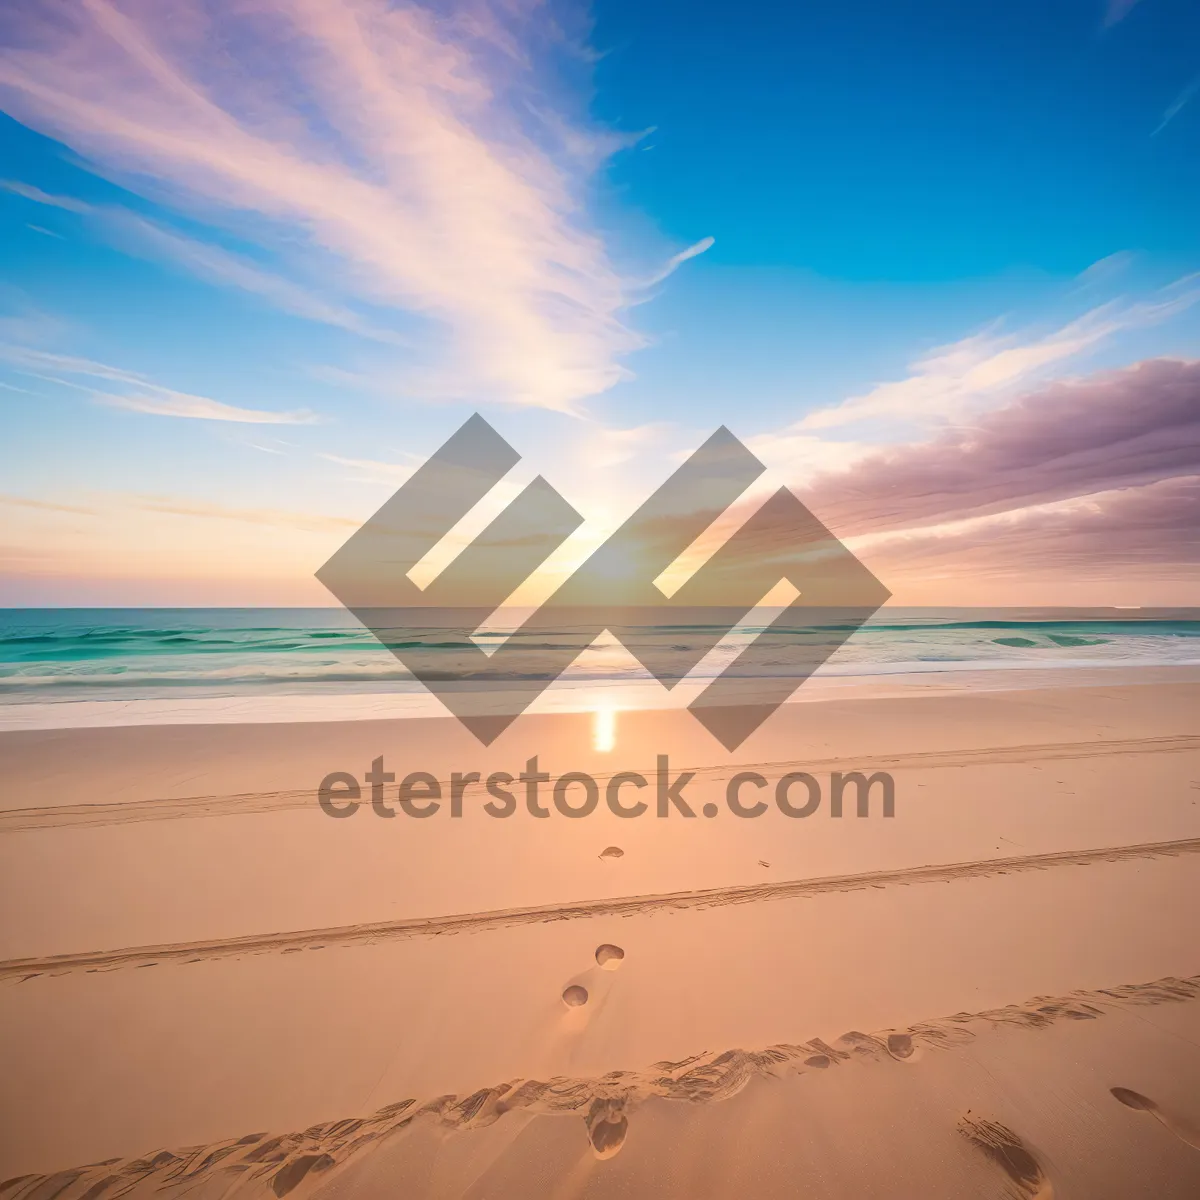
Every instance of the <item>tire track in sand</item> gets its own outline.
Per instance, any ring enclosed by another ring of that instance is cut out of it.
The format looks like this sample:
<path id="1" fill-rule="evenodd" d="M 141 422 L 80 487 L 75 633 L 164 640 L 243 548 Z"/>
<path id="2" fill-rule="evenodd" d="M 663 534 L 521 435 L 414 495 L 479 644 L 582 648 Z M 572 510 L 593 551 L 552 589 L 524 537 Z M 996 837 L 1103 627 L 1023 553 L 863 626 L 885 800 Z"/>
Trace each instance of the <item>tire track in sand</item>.
<path id="1" fill-rule="evenodd" d="M 727 780 L 734 772 L 751 770 L 774 777 L 799 770 L 821 775 L 834 771 L 923 770 L 1148 754 L 1171 753 L 1200 750 L 1200 736 L 1184 735 L 1154 738 L 1033 744 L 849 758 L 801 759 L 683 767 L 678 770 L 693 773 L 698 783 Z M 0 834 L 64 827 L 94 827 L 167 820 L 242 815 L 316 808 L 316 785 L 312 787 L 259 792 L 172 797 L 116 802 L 33 806 L 0 810 Z M 613 774 L 593 773 L 599 785 L 605 785 Z M 654 767 L 631 768 L 648 777 L 654 775 Z M 451 787 L 449 779 L 439 780 L 444 792 Z"/>
<path id="2" fill-rule="evenodd" d="M 950 882 L 996 875 L 1160 857 L 1173 857 L 1200 853 L 1200 837 L 1155 843 L 1077 850 L 902 868 L 815 878 L 670 893 L 584 900 L 545 905 L 294 931 L 0 961 L 0 983 L 80 971 L 105 971 L 129 967 L 144 967 L 170 962 L 189 962 L 257 953 L 276 953 L 442 935 L 603 916 L 625 916 L 791 899 L 876 888 Z"/>

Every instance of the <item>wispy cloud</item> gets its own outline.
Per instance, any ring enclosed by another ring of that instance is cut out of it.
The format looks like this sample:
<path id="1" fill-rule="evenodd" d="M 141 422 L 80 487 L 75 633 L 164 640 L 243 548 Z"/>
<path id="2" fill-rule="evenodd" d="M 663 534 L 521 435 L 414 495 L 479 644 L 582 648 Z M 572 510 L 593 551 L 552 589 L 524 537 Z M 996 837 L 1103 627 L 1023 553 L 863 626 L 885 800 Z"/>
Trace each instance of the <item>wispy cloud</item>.
<path id="1" fill-rule="evenodd" d="M 318 294 L 313 290 L 223 247 L 187 236 L 123 209 L 111 208 L 101 214 L 100 221 L 109 239 L 122 249 L 144 256 L 175 263 L 192 274 L 209 282 L 238 289 L 263 298 L 276 308 L 308 320 L 341 328 L 370 339 L 396 345 L 406 345 L 406 339 L 367 320 L 348 306 Z"/>
<path id="2" fill-rule="evenodd" d="M 393 487 L 397 487 L 411 476 L 419 464 L 416 460 L 410 463 L 397 463 L 348 457 L 322 452 L 319 457 L 325 460 L 350 469 L 354 478 L 364 482 L 388 484 Z"/>
<path id="3" fill-rule="evenodd" d="M 37 187 L 14 180 L 0 180 L 0 188 L 38 204 L 78 213 L 87 213 L 92 211 L 92 206 L 86 202 L 70 197 L 48 193 Z"/>
<path id="4" fill-rule="evenodd" d="M 1190 101 L 1200 89 L 1200 75 L 1198 75 L 1184 88 L 1173 102 L 1165 111 L 1159 124 L 1152 132 L 1151 136 L 1156 136 L 1169 124 Z"/>
<path id="5" fill-rule="evenodd" d="M 395 345 L 409 344 L 393 331 L 370 322 L 348 306 L 321 295 L 288 278 L 223 247 L 188 236 L 117 205 L 94 205 L 71 197 L 48 193 L 34 186 L 14 181 L 0 181 L 0 188 L 40 204 L 88 215 L 107 241 L 127 253 L 176 264 L 204 281 L 236 288 L 264 298 L 276 308 L 309 320 L 345 329 L 364 337 Z M 63 235 L 36 225 L 27 227 L 56 238 Z"/>
<path id="6" fill-rule="evenodd" d="M 361 522 L 355 519 L 266 508 L 241 508 L 203 501 L 148 495 L 135 495 L 125 498 L 127 503 L 132 508 L 175 516 L 239 521 L 252 524 L 291 528 L 314 533 L 335 533 L 357 528 Z"/>
<path id="7" fill-rule="evenodd" d="M 37 510 L 67 513 L 81 515 L 96 515 L 96 509 L 62 504 L 13 495 L 0 494 L 0 504 Z"/>
<path id="8" fill-rule="evenodd" d="M 23 346 L 0 344 L 0 358 L 28 374 L 60 385 L 84 391 L 97 401 L 108 406 L 146 414 L 248 424 L 316 424 L 321 418 L 308 410 L 274 411 L 244 408 L 163 386 L 138 373 L 91 360 Z M 80 378 L 123 385 L 123 391 L 114 391 L 79 382 Z"/>
<path id="9" fill-rule="evenodd" d="M 663 266 L 646 280 L 642 281 L 643 286 L 648 287 L 663 281 L 676 271 L 683 263 L 704 253 L 715 244 L 715 238 L 708 236 L 687 247 L 669 258 Z"/>
<path id="10" fill-rule="evenodd" d="M 1104 21 L 1104 27 L 1110 27 L 1122 21 L 1133 9 L 1140 0 L 1108 0 Z"/>
<path id="11" fill-rule="evenodd" d="M 419 314 L 450 332 L 439 359 L 415 363 L 406 389 L 576 411 L 581 401 L 623 378 L 622 357 L 643 343 L 622 317 L 635 289 L 615 266 L 584 205 L 589 178 L 613 141 L 561 116 L 541 71 L 554 25 L 535 4 L 479 3 L 433 8 L 374 0 L 183 0 L 166 7 L 155 0 L 91 1 L 48 11 L 26 6 L 8 14 L 0 63 L 0 92 L 17 118 L 56 136 L 159 196 L 247 225 L 250 217 L 275 245 L 303 242 L 341 288 L 363 300 Z M 192 263 L 294 306 L 305 301 L 224 258 Z M 669 265 L 701 250 L 700 242 Z"/>
<path id="12" fill-rule="evenodd" d="M 1130 250 L 1121 250 L 1108 255 L 1091 264 L 1076 276 L 1076 282 L 1085 287 L 1111 283 L 1114 279 L 1128 271 L 1137 258 Z"/>
<path id="13" fill-rule="evenodd" d="M 862 422 L 886 423 L 911 430 L 967 417 L 981 404 L 995 403 L 1044 379 L 1050 369 L 1087 353 L 1122 332 L 1163 321 L 1187 309 L 1200 298 L 1200 289 L 1185 280 L 1150 299 L 1131 303 L 1115 301 L 1096 307 L 1048 334 L 1004 334 L 996 327 L 940 348 L 912 364 L 910 375 L 904 379 L 882 383 L 865 393 L 808 414 L 785 433 L 800 434 L 847 427 Z"/>
<path id="14" fill-rule="evenodd" d="M 624 464 L 648 453 L 657 445 L 661 451 L 663 441 L 671 426 L 669 422 L 650 422 L 641 425 L 627 428 L 613 428 L 594 422 L 589 428 L 583 453 L 584 464 L 589 474 L 602 471 L 607 475 L 611 468 Z"/>
<path id="15" fill-rule="evenodd" d="M 855 550 L 900 589 L 929 580 L 956 580 L 970 588 L 1004 581 L 1017 587 L 1034 588 L 1050 603 L 1064 604 L 1064 590 L 1082 584 L 1103 583 L 1108 602 L 1141 579 L 1170 583 L 1182 603 L 1188 603 L 1200 578 L 1200 475 L 1191 475 L 1100 493 L 1066 501 L 1033 506 L 931 528 L 917 530 L 873 544 L 854 541 Z"/>
<path id="16" fill-rule="evenodd" d="M 316 415 L 306 411 L 280 412 L 242 408 L 210 399 L 158 387 L 150 394 L 143 395 L 94 392 L 95 398 L 108 406 L 138 413 L 192 419 L 230 422 L 248 424 L 311 424 L 319 421 Z"/>

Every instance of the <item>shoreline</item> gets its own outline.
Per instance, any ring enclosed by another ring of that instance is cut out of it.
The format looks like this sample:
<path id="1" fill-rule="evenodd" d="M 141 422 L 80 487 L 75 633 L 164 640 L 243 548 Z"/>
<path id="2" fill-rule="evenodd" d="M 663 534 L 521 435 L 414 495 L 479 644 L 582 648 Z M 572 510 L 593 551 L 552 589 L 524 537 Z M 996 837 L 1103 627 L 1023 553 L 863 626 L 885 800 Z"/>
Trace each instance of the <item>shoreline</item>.
<path id="1" fill-rule="evenodd" d="M 313 694 L 229 692 L 221 695 L 48 700 L 0 699 L 0 734 L 25 730 L 106 728 L 147 725 L 278 724 L 406 720 L 427 721 L 446 717 L 446 710 L 435 697 L 415 683 L 411 691 L 331 692 Z M 921 695 L 1043 690 L 1058 687 L 1119 686 L 1181 681 L 1200 682 L 1200 662 L 1108 665 L 1079 664 L 1032 667 L 1023 663 L 971 663 L 965 667 L 947 666 L 921 671 L 883 670 L 842 674 L 816 673 L 786 701 L 787 705 L 820 703 L 844 699 L 897 699 Z M 709 680 L 685 680 L 669 692 L 653 680 L 576 683 L 566 679 L 550 686 L 522 716 L 608 712 L 620 714 L 682 711 Z"/>

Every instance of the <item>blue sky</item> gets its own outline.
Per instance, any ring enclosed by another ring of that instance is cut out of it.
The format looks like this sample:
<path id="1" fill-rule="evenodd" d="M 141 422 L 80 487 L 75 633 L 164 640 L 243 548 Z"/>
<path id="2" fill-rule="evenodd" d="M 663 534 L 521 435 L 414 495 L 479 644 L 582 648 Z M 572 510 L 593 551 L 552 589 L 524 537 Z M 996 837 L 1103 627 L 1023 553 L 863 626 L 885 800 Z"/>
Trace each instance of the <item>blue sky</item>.
<path id="1" fill-rule="evenodd" d="M 1019 0 L 1001 5 L 958 2 L 704 5 L 668 2 L 601 6 L 592 38 L 607 54 L 597 66 L 595 111 L 602 119 L 635 129 L 657 126 L 640 153 L 621 157 L 612 175 L 616 188 L 682 240 L 702 228 L 718 238 L 720 260 L 741 266 L 788 267 L 839 280 L 943 283 L 1025 270 L 1072 276 L 1116 249 L 1135 247 L 1169 261 L 1195 261 L 1200 235 L 1195 216 L 1200 179 L 1195 114 L 1180 113 L 1155 136 L 1165 112 L 1200 72 L 1200 11 L 1177 0 L 1147 0 L 1110 28 L 1094 0 Z"/>
<path id="2" fill-rule="evenodd" d="M 589 519 L 583 539 L 599 537 L 716 425 L 726 423 L 862 552 L 902 601 L 933 603 L 997 602 L 1190 603 L 1200 592 L 1188 527 L 1200 455 L 1176 453 L 1194 433 L 1200 263 L 1200 10 L 1180 0 L 795 4 L 398 5 L 379 0 L 264 0 L 238 5 L 100 0 L 61 16 L 50 5 L 21 5 L 0 19 L 0 221 L 3 250 L 0 313 L 0 604 L 328 603 L 311 572 L 468 413 L 479 410 Z M 997 475 L 898 526 L 906 469 L 940 445 Z M 1113 430 L 1103 445 L 1059 447 L 1050 418 Z M 892 481 L 840 525 L 848 477 Z M 1046 544 L 1037 570 L 1023 569 L 1012 546 L 1034 531 Z M 1097 515 L 1124 532 L 1099 556 L 1088 525 Z M 1141 450 L 1172 446 L 1171 466 Z"/>

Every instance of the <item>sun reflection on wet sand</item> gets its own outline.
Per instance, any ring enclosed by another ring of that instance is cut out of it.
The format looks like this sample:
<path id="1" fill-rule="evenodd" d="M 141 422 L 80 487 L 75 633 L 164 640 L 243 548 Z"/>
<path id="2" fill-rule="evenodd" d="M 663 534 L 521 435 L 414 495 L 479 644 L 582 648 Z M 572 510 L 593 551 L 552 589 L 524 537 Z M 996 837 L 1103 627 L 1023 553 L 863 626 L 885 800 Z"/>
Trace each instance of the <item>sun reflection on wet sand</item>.
<path id="1" fill-rule="evenodd" d="M 593 735 L 594 749 L 598 752 L 611 752 L 615 747 L 617 710 L 612 707 L 602 707 L 595 709 Z"/>

